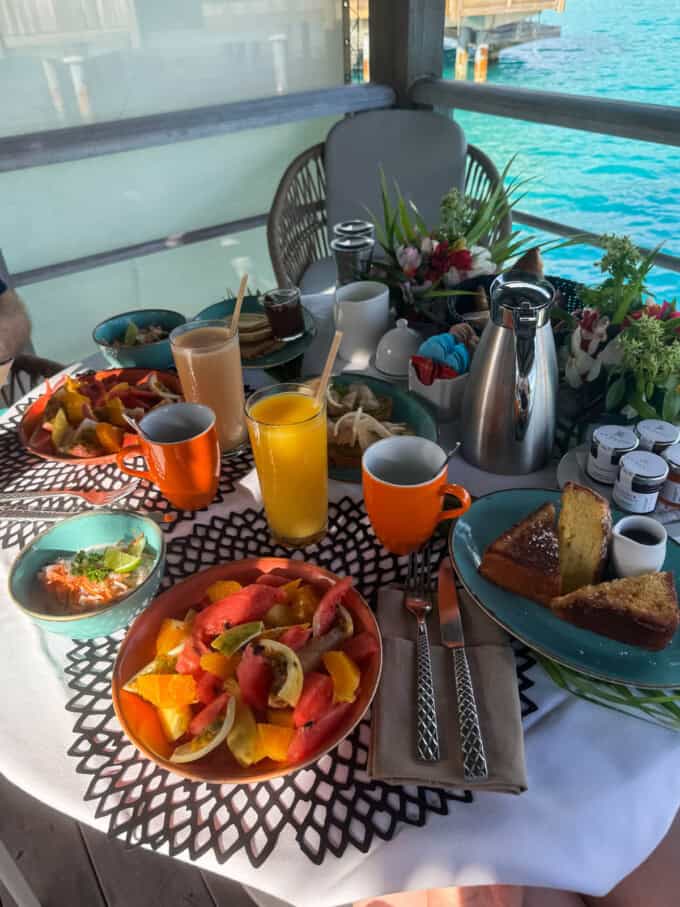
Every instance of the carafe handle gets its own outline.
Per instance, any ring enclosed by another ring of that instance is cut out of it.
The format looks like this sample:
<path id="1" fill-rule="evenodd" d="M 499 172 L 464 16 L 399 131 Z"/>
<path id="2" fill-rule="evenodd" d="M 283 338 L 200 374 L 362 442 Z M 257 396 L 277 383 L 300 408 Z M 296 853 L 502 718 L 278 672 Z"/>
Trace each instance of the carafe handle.
<path id="1" fill-rule="evenodd" d="M 522 441 L 526 435 L 529 426 L 533 404 L 533 394 L 535 351 L 536 333 L 538 320 L 536 310 L 529 301 L 525 300 L 513 311 L 513 320 L 515 340 L 515 384 L 514 395 L 515 399 L 514 412 L 514 433 L 516 440 Z"/>

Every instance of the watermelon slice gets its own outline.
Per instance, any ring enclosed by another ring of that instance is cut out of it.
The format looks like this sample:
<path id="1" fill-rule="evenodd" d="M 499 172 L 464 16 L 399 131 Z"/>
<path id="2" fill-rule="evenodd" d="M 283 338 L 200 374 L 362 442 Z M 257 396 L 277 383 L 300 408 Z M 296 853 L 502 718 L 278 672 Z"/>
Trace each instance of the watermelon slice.
<path id="1" fill-rule="evenodd" d="M 327 633 L 331 628 L 335 620 L 338 605 L 346 593 L 353 584 L 353 578 L 347 577 L 338 582 L 325 593 L 322 598 L 314 613 L 312 623 L 314 637 L 318 637 Z"/>
<path id="2" fill-rule="evenodd" d="M 195 620 L 193 631 L 194 635 L 205 638 L 219 635 L 227 628 L 243 623 L 261 620 L 273 605 L 285 600 L 285 594 L 281 589 L 266 585 L 252 584 L 210 605 L 198 614 Z"/>
<path id="3" fill-rule="evenodd" d="M 229 694 L 225 692 L 218 696 L 209 704 L 194 716 L 189 725 L 189 733 L 195 737 L 203 733 L 219 716 L 226 708 L 229 700 Z"/>
<path id="4" fill-rule="evenodd" d="M 312 632 L 309 627 L 297 626 L 292 626 L 285 630 L 278 638 L 281 643 L 296 651 L 302 649 L 310 639 Z"/>
<path id="5" fill-rule="evenodd" d="M 296 728 L 301 727 L 322 717 L 331 707 L 333 703 L 333 682 L 330 676 L 316 672 L 310 672 L 305 678 L 302 693 L 293 713 L 293 723 Z"/>
<path id="6" fill-rule="evenodd" d="M 353 661 L 358 662 L 364 661 L 378 653 L 380 647 L 378 642 L 374 635 L 367 631 L 364 631 L 346 641 L 342 649 Z"/>
<path id="7" fill-rule="evenodd" d="M 264 655 L 256 653 L 254 648 L 251 644 L 246 647 L 236 672 L 237 680 L 245 703 L 255 709 L 261 711 L 266 710 L 273 679 L 272 668 Z"/>
<path id="8" fill-rule="evenodd" d="M 338 703 L 330 707 L 329 711 L 317 720 L 298 728 L 288 749 L 288 762 L 297 763 L 306 759 L 314 753 L 319 751 L 345 720 L 352 708 L 353 703 Z"/>

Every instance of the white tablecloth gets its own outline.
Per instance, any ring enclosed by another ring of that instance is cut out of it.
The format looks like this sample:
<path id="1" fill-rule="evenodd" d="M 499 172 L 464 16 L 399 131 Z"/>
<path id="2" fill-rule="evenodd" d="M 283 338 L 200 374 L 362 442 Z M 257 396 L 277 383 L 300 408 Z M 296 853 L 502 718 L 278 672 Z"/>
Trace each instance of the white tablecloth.
<path id="1" fill-rule="evenodd" d="M 569 888 L 600 896 L 606 892 L 647 857 L 665 834 L 680 804 L 680 736 L 579 700 L 556 688 L 536 665 L 529 673 L 535 684 L 528 693 L 540 708 L 525 721 L 529 791 L 521 796 L 477 793 L 472 804 L 451 804 L 449 816 L 430 815 L 424 828 L 402 825 L 391 842 L 375 841 L 366 855 L 350 846 L 340 860 L 328 855 L 321 866 L 313 865 L 300 851 L 292 833 L 284 831 L 275 850 L 260 869 L 254 869 L 242 850 L 221 866 L 210 852 L 197 861 L 200 867 L 224 875 L 301 907 L 327 907 L 390 892 L 441 886 L 498 883 Z M 95 804 L 83 800 L 88 778 L 74 771 L 75 759 L 66 753 L 74 741 L 73 718 L 63 707 L 73 695 L 64 676 L 65 655 L 74 644 L 39 631 L 13 607 L 5 590 L 0 611 L 0 687 L 3 691 L 0 713 L 0 772 L 33 796 L 80 821 L 106 831 L 107 820 L 95 817 Z M 233 511 L 251 507 L 260 497 L 256 477 L 251 472 L 220 507 Z M 331 482 L 331 499 L 360 494 L 360 489 Z M 3 589 L 15 550 L 1 550 L 0 572 Z M 181 519 L 172 529 L 171 537 L 191 533 L 192 523 Z M 210 519 L 210 512 L 198 516 L 199 521 Z"/>

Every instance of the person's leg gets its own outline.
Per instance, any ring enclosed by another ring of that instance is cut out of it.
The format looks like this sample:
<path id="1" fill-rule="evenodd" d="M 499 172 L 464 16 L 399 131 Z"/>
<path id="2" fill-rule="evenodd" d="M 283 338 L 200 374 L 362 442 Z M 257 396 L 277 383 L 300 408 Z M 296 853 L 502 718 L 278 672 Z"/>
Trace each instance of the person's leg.
<path id="1" fill-rule="evenodd" d="M 516 886 L 493 885 L 486 886 L 460 887 L 405 893 L 358 902 L 354 907 L 585 907 L 583 900 L 576 894 L 549 889 L 527 888 Z"/>
<path id="2" fill-rule="evenodd" d="M 602 898 L 584 897 L 587 907 L 671 907 L 680 902 L 680 812 L 676 817 L 668 833 L 649 858 L 628 876 L 608 894 Z"/>

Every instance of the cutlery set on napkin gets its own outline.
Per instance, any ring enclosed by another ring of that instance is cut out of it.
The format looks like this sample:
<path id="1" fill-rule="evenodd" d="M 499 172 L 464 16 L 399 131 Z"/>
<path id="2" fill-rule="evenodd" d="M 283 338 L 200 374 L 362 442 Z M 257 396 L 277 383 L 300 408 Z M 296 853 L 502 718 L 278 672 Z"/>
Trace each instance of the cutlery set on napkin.
<path id="1" fill-rule="evenodd" d="M 447 557 L 439 567 L 436 602 L 439 621 L 428 628 L 427 615 L 433 610 L 431 601 L 429 553 L 411 555 L 407 590 L 393 585 L 380 591 L 377 616 L 383 639 L 384 654 L 382 679 L 373 705 L 372 732 L 369 771 L 374 778 L 394 783 L 423 785 L 431 787 L 521 793 L 527 789 L 521 714 L 514 655 L 507 634 L 481 611 L 456 584 L 453 570 Z M 417 615 L 417 640 L 413 642 L 413 621 L 407 612 Z"/>

